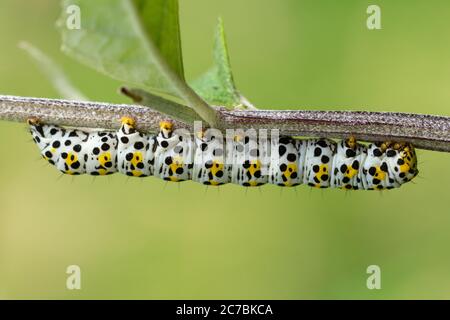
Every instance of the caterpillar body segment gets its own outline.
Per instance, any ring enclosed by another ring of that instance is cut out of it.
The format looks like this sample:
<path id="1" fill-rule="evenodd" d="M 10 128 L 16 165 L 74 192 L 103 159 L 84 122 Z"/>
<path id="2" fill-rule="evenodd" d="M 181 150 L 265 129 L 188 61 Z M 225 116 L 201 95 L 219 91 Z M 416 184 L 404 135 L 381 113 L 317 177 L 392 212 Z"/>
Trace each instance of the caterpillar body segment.
<path id="1" fill-rule="evenodd" d="M 328 139 L 309 139 L 307 142 L 305 165 L 305 171 L 303 179 L 303 183 L 315 188 L 326 188 L 330 187 L 332 163 L 336 150 L 336 144 L 332 141 Z"/>
<path id="2" fill-rule="evenodd" d="M 269 183 L 281 186 L 286 186 L 290 187 L 299 185 L 303 183 L 304 170 L 304 166 L 306 154 L 306 148 L 307 140 L 302 140 L 284 136 L 276 140 L 271 141 L 271 153 L 268 180 Z"/>
<path id="3" fill-rule="evenodd" d="M 269 151 L 268 143 L 267 139 L 258 139 L 255 135 L 250 134 L 250 135 L 237 135 L 232 143 L 231 153 L 232 164 L 231 183 L 238 184 L 242 186 L 260 186 L 266 184 L 268 180 L 269 159 L 268 155 Z"/>
<path id="4" fill-rule="evenodd" d="M 186 181 L 191 179 L 192 175 L 194 147 L 192 140 L 184 135 L 173 133 L 171 130 L 165 131 L 162 123 L 160 132 L 156 137 L 156 142 L 154 147 L 155 159 L 155 163 L 154 176 L 167 181 L 176 182 Z"/>
<path id="5" fill-rule="evenodd" d="M 32 118 L 28 122 L 33 139 L 45 159 L 63 173 L 74 175 L 82 174 L 107 175 L 118 172 L 135 177 L 155 176 L 167 181 L 176 182 L 191 180 L 207 185 L 217 186 L 229 183 L 238 184 L 242 186 L 260 186 L 267 183 L 289 187 L 305 184 L 317 188 L 333 187 L 348 190 L 380 190 L 396 188 L 413 179 L 418 173 L 416 156 L 413 146 L 407 143 L 372 143 L 367 146 L 359 143 L 352 138 L 336 142 L 329 139 L 300 139 L 284 136 L 273 139 L 263 138 L 245 134 L 239 134 L 229 140 L 203 132 L 192 135 L 174 130 L 171 122 L 162 121 L 159 134 L 144 134 L 135 129 L 134 121 L 130 118 L 123 118 L 121 127 L 117 132 L 105 131 L 87 131 L 76 129 L 68 129 L 53 125 L 42 124 Z"/>
<path id="6" fill-rule="evenodd" d="M 232 169 L 232 165 L 226 164 L 226 160 L 225 155 L 226 151 L 222 140 L 216 138 L 214 135 L 205 135 L 204 132 L 199 132 L 195 137 L 195 151 L 192 180 L 196 181 L 205 185 L 217 186 L 229 183 L 231 182 Z"/>
<path id="7" fill-rule="evenodd" d="M 129 176 L 138 177 L 146 177 L 154 174 L 155 152 L 156 140 L 154 136 L 145 135 L 134 129 L 134 121 L 129 118 L 123 118 L 121 127 L 117 133 L 117 144 L 118 142 L 117 154 L 118 158 L 117 165 L 118 172 L 122 173 Z"/>
<path id="8" fill-rule="evenodd" d="M 333 170 L 331 182 L 331 187 L 340 188 L 348 190 L 354 190 L 365 189 L 365 175 L 361 169 L 362 164 L 364 164 L 367 156 L 367 147 L 358 143 L 352 138 L 340 141 L 337 145 L 336 153 L 333 158 Z"/>

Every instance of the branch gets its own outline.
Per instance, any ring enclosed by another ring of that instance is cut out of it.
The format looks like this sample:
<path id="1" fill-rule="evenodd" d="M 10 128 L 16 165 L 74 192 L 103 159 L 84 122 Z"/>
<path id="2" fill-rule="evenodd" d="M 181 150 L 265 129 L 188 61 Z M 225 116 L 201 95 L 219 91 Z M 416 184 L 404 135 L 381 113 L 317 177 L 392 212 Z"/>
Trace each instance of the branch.
<path id="1" fill-rule="evenodd" d="M 229 111 L 223 108 L 216 108 L 218 116 L 218 129 L 279 129 L 282 134 L 298 136 L 311 136 L 343 139 L 352 135 L 357 139 L 363 141 L 403 141 L 412 143 L 417 148 L 439 151 L 450 152 L 450 117 L 429 115 L 383 112 L 323 111 Z M 67 126 L 99 128 L 115 130 L 120 126 L 120 117 L 125 116 L 131 116 L 137 120 L 137 129 L 144 131 L 156 131 L 160 120 L 168 119 L 167 116 L 146 106 L 73 101 L 9 96 L 0 96 L 0 120 L 24 122 L 31 117 L 36 117 L 44 122 Z M 192 130 L 192 125 L 174 120 L 175 126 Z"/>
<path id="2" fill-rule="evenodd" d="M 158 131 L 160 120 L 167 120 L 169 117 L 146 106 L 89 102 L 85 102 L 65 100 L 11 96 L 0 96 L 0 120 L 20 122 L 24 122 L 31 117 L 35 117 L 41 120 L 42 122 L 65 126 L 93 128 L 100 128 L 114 130 L 119 128 L 121 123 L 121 117 L 128 116 L 135 118 L 137 121 L 137 129 L 144 131 Z M 178 127 L 190 129 L 192 127 L 176 120 L 173 123 Z"/>
<path id="3" fill-rule="evenodd" d="M 303 110 L 287 111 L 228 111 L 222 110 L 219 114 L 221 122 L 226 124 L 227 128 L 245 128 L 252 127 L 256 129 L 269 129 L 276 128 L 286 135 L 333 138 L 338 139 L 344 139 L 352 135 L 358 140 L 374 142 L 383 141 L 410 142 L 417 148 L 438 151 L 450 152 L 450 117 L 407 113 L 352 111 L 307 111 Z"/>

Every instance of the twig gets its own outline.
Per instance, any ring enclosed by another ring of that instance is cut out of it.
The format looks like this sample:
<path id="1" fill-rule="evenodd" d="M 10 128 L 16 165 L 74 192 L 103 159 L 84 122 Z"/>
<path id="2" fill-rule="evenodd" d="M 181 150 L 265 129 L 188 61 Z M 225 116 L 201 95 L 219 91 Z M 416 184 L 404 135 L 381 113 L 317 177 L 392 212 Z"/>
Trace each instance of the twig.
<path id="1" fill-rule="evenodd" d="M 246 129 L 250 128 L 259 129 L 279 129 L 282 134 L 335 138 L 343 139 L 352 135 L 357 139 L 364 141 L 405 141 L 413 143 L 417 148 L 439 151 L 450 152 L 450 117 L 429 115 L 382 112 L 326 111 L 252 111 L 229 111 L 223 108 L 216 108 L 218 116 L 218 128 L 222 130 L 239 128 Z M 115 129 L 119 128 L 121 116 L 131 116 L 136 119 L 138 129 L 145 131 L 157 131 L 159 121 L 168 117 L 146 106 L 128 105 L 120 105 L 105 103 L 85 102 L 10 96 L 0 96 L 0 119 L 12 121 L 25 122 L 27 118 L 37 117 L 44 122 L 67 126 Z M 192 129 L 192 125 L 175 120 L 175 126 Z"/>
<path id="2" fill-rule="evenodd" d="M 437 151 L 450 152 L 450 117 L 442 116 L 406 113 L 350 111 L 307 111 L 303 110 L 287 111 L 231 111 L 221 110 L 219 114 L 221 123 L 226 124 L 226 128 L 241 128 L 270 129 L 275 128 L 288 135 L 292 135 L 344 139 L 351 135 L 361 141 L 388 141 L 409 142 L 418 148 Z"/>
<path id="3" fill-rule="evenodd" d="M 144 131 L 156 131 L 161 120 L 167 120 L 168 116 L 144 106 L 134 105 L 87 102 L 53 99 L 23 97 L 11 96 L 0 96 L 0 119 L 25 123 L 28 118 L 32 117 L 36 117 L 45 123 L 49 123 L 66 126 L 109 129 L 113 130 L 120 127 L 120 119 L 124 116 L 131 116 L 137 120 L 137 129 Z M 178 127 L 190 129 L 191 126 L 175 120 L 174 124 Z"/>

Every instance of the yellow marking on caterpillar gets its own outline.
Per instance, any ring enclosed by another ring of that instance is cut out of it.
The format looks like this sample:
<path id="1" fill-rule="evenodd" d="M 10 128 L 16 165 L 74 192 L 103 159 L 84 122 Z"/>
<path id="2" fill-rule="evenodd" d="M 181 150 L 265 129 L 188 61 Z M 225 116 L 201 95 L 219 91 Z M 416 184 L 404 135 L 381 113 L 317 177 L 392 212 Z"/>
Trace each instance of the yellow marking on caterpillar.
<path id="1" fill-rule="evenodd" d="M 234 135 L 233 140 L 233 141 L 238 142 L 242 141 L 243 137 L 242 135 Z"/>
<path id="2" fill-rule="evenodd" d="M 131 126 L 134 126 L 135 124 L 135 120 L 130 117 L 122 117 L 121 119 L 121 123 L 124 124 Z"/>
<path id="3" fill-rule="evenodd" d="M 106 168 L 105 164 L 112 161 L 111 153 L 109 152 L 104 152 L 106 153 L 102 153 L 98 158 L 98 160 L 102 168 L 98 169 L 99 176 L 100 175 L 106 175 L 108 171 Z"/>
<path id="4" fill-rule="evenodd" d="M 252 160 L 251 162 L 250 160 L 250 166 L 248 170 L 253 177 L 256 171 L 260 171 L 261 165 L 260 161 L 258 160 Z"/>
<path id="5" fill-rule="evenodd" d="M 412 150 L 407 146 L 408 147 L 405 147 L 402 153 L 402 155 L 400 158 L 405 162 L 399 167 L 400 172 L 404 172 L 405 173 L 409 171 L 411 169 L 416 166 L 415 159 L 416 161 L 416 157 L 414 155 Z M 409 160 L 408 158 L 409 156 Z"/>
<path id="6" fill-rule="evenodd" d="M 381 169 L 379 166 L 374 167 L 376 168 L 376 172 L 374 176 L 375 177 L 380 180 L 383 181 L 385 179 L 386 175 L 386 173 L 382 170 Z"/>
<path id="7" fill-rule="evenodd" d="M 217 176 L 217 172 L 222 171 L 223 174 L 225 174 L 224 171 L 224 164 L 220 162 L 216 161 L 213 161 L 212 163 L 211 172 L 214 177 L 215 177 Z M 209 180 L 209 181 L 212 186 L 215 186 L 219 185 L 219 182 L 216 181 L 212 179 L 213 180 Z"/>
<path id="8" fill-rule="evenodd" d="M 261 164 L 259 160 L 254 160 L 250 161 L 250 166 L 248 169 L 248 170 L 252 177 L 254 177 L 255 173 L 256 172 L 261 170 Z M 252 180 L 250 181 L 249 182 L 250 186 L 257 186 L 257 181 Z"/>
<path id="9" fill-rule="evenodd" d="M 163 136 L 167 138 L 167 137 L 171 136 L 171 134 L 173 130 L 173 123 L 169 121 L 160 121 L 159 126 L 160 126 L 160 130 Z"/>
<path id="10" fill-rule="evenodd" d="M 328 179 L 330 178 L 329 173 L 328 164 L 322 164 L 320 165 L 319 166 L 319 172 L 317 172 L 315 176 L 319 181 L 324 181 L 321 179 L 323 175 L 328 175 Z M 321 183 L 318 183 L 314 186 L 318 188 L 320 188 L 321 187 Z"/>
<path id="11" fill-rule="evenodd" d="M 351 136 L 346 140 L 348 141 L 346 141 L 348 146 L 352 149 L 356 149 L 355 148 L 357 144 L 355 137 Z"/>
<path id="12" fill-rule="evenodd" d="M 181 180 L 177 177 L 175 176 L 177 168 L 182 168 L 183 164 L 182 158 L 178 156 L 174 157 L 173 156 L 172 162 L 169 166 L 172 172 L 172 175 L 169 177 L 172 182 L 177 182 Z"/>
<path id="13" fill-rule="evenodd" d="M 131 171 L 134 177 L 139 177 L 143 174 L 142 173 L 141 171 L 133 170 Z"/>
<path id="14" fill-rule="evenodd" d="M 135 169 L 133 170 L 132 171 L 133 176 L 138 177 L 142 175 L 143 174 L 140 170 L 136 170 L 138 164 L 143 162 L 143 157 L 141 152 L 135 152 L 134 151 L 132 160 L 130 161 L 132 165 L 133 165 Z"/>
<path id="15" fill-rule="evenodd" d="M 295 164 L 288 164 L 287 167 L 286 171 L 283 172 L 283 174 L 288 180 L 285 182 L 284 183 L 285 186 L 291 186 L 294 184 L 289 180 L 291 180 L 291 176 L 294 172 L 297 173 L 297 165 Z"/>
<path id="16" fill-rule="evenodd" d="M 350 179 L 354 177 L 354 176 L 358 174 L 359 170 L 354 169 L 351 165 L 349 166 L 347 166 L 347 170 L 344 176 L 349 178 Z"/>
<path id="17" fill-rule="evenodd" d="M 68 168 L 71 168 L 71 165 L 76 162 L 78 161 L 78 156 L 75 154 L 69 152 L 67 155 L 67 159 L 66 157 L 65 162 Z M 64 172 L 67 174 L 72 175 L 75 173 L 69 169 Z"/>
<path id="18" fill-rule="evenodd" d="M 206 129 L 202 128 L 202 130 L 198 131 L 196 134 L 196 135 L 199 139 L 203 139 L 205 136 Z"/>
<path id="19" fill-rule="evenodd" d="M 213 164 L 211 168 L 211 171 L 214 176 L 216 176 L 217 172 L 222 171 L 223 173 L 224 168 L 224 164 L 216 161 L 213 161 Z"/>
<path id="20" fill-rule="evenodd" d="M 165 130 L 172 131 L 173 129 L 173 123 L 169 121 L 160 121 L 160 124 L 159 122 L 160 129 Z"/>
<path id="21" fill-rule="evenodd" d="M 39 118 L 31 117 L 33 118 L 28 118 L 26 122 L 27 122 L 28 125 L 38 125 L 40 123 L 38 119 Z"/>

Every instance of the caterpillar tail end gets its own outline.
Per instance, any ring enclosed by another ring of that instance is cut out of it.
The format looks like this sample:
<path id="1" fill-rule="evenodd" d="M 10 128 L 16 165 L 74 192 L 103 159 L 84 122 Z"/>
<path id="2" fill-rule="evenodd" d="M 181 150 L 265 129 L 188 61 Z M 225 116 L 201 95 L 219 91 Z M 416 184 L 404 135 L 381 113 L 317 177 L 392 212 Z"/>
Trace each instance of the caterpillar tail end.
<path id="1" fill-rule="evenodd" d="M 35 126 L 40 124 L 40 123 L 39 119 L 35 117 L 30 117 L 32 118 L 28 118 L 26 121 L 27 124 L 31 126 Z"/>

